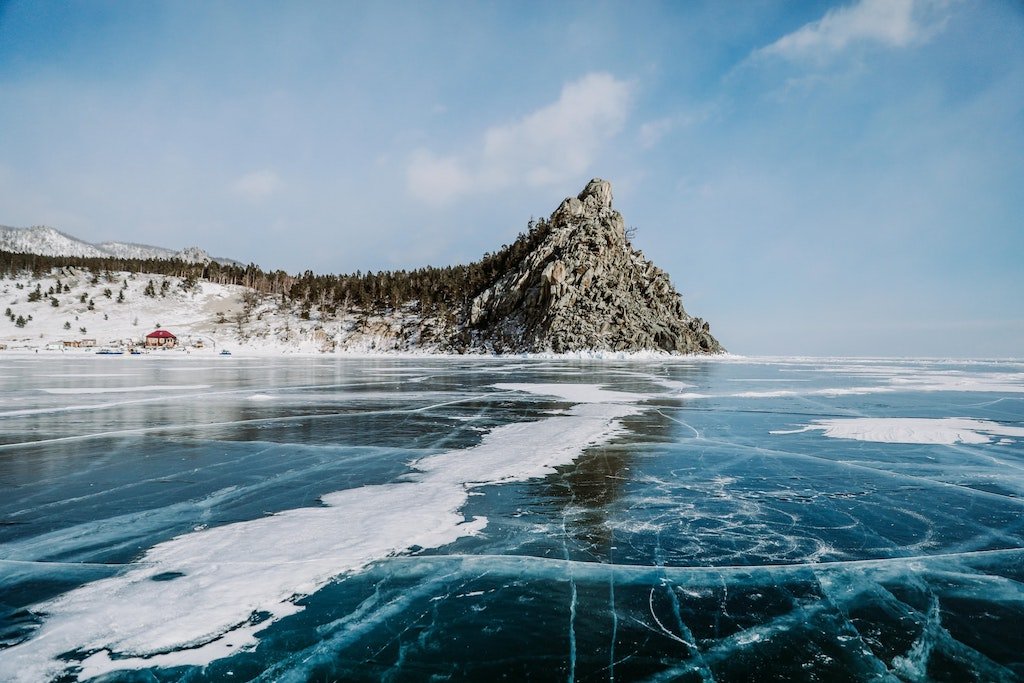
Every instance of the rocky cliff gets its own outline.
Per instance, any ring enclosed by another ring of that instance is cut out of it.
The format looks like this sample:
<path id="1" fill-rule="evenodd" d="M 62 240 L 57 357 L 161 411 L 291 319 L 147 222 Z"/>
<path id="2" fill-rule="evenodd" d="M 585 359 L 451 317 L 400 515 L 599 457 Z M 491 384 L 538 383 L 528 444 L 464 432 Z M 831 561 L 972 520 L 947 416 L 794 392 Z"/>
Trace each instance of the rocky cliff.
<path id="1" fill-rule="evenodd" d="M 468 314 L 469 348 L 501 352 L 566 352 L 584 350 L 630 351 L 655 350 L 683 353 L 720 353 L 724 351 L 702 319 L 688 316 L 667 274 L 629 244 L 622 215 L 612 208 L 612 186 L 606 181 L 594 178 L 577 197 L 567 198 L 538 230 L 544 231 L 533 249 L 472 300 Z"/>

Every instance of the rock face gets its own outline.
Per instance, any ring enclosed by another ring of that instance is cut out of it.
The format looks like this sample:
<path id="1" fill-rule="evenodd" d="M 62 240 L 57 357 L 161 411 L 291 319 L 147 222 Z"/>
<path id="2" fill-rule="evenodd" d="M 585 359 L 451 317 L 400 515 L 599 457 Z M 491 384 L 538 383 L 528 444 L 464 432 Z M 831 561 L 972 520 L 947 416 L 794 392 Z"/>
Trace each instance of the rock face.
<path id="1" fill-rule="evenodd" d="M 174 258 L 187 263 L 200 263 L 207 264 L 214 260 L 206 251 L 197 246 L 185 247 L 180 251 L 175 253 Z"/>
<path id="2" fill-rule="evenodd" d="M 469 312 L 470 347 L 499 352 L 568 352 L 582 350 L 634 351 L 655 350 L 683 353 L 720 353 L 724 351 L 702 319 L 688 316 L 667 274 L 629 245 L 622 215 L 613 209 L 611 183 L 594 178 L 577 197 L 566 198 L 546 223 L 546 236 L 521 261 L 473 299 Z"/>

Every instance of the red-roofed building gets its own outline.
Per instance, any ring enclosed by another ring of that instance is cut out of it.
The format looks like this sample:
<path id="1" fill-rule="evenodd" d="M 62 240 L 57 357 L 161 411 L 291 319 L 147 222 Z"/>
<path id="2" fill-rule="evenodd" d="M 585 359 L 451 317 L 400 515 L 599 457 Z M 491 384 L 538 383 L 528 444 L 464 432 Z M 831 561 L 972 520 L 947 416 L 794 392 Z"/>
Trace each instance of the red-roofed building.
<path id="1" fill-rule="evenodd" d="M 177 337 L 167 330 L 162 329 L 158 329 L 146 335 L 145 342 L 146 347 L 155 348 L 173 348 L 177 342 Z"/>

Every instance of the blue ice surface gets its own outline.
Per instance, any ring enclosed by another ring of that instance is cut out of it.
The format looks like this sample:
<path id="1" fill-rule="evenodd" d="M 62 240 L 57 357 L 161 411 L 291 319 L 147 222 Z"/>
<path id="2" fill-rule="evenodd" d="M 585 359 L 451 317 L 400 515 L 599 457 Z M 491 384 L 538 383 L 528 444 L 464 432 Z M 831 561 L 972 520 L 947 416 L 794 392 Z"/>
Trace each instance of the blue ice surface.
<path id="1" fill-rule="evenodd" d="M 561 359 L 110 358 L 0 355 L 0 672 L 12 652 L 32 654 L 36 634 L 47 622 L 46 601 L 132 569 L 150 549 L 182 536 L 319 504 L 331 492 L 409 481 L 419 457 L 473 448 L 495 429 L 557 416 L 574 404 L 553 396 L 497 389 L 495 383 L 586 384 L 648 395 L 615 435 L 548 475 L 475 488 L 461 512 L 468 519 L 487 517 L 485 530 L 441 547 L 406 547 L 292 599 L 303 609 L 278 620 L 254 611 L 252 623 L 266 621 L 257 645 L 200 666 L 132 668 L 108 674 L 103 680 L 655 680 L 708 681 L 1024 680 L 1024 439 L 992 436 L 986 444 L 922 444 L 830 438 L 818 430 L 790 433 L 817 420 L 853 418 L 972 418 L 1011 428 L 1024 426 L 1024 362 L 830 359 L 712 359 L 579 360 Z M 96 643 L 80 643 L 47 669 L 55 680 L 75 680 Z M 184 572 L 164 571 L 153 582 L 171 584 Z M 138 654 L 109 650 L 114 659 Z"/>

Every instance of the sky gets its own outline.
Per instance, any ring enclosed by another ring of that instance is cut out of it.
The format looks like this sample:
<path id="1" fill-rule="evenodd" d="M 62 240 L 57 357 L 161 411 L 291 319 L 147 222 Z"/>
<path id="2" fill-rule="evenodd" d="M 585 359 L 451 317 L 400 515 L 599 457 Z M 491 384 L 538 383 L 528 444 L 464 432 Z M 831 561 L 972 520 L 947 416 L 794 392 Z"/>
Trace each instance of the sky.
<path id="1" fill-rule="evenodd" d="M 465 263 L 512 241 L 533 217 L 546 216 L 595 176 L 612 182 L 616 207 L 636 233 L 634 244 L 671 275 L 689 313 L 704 317 L 727 350 L 746 355 L 1024 357 L 1024 4 L 1013 0 L 927 0 L 615 2 L 63 2 L 0 0 L 0 225 L 50 225 L 86 241 L 131 241 L 173 248 L 197 245 L 214 254 L 291 272 L 337 273 Z"/>

